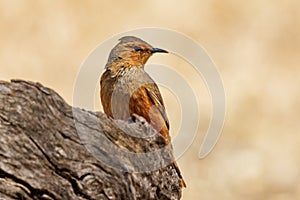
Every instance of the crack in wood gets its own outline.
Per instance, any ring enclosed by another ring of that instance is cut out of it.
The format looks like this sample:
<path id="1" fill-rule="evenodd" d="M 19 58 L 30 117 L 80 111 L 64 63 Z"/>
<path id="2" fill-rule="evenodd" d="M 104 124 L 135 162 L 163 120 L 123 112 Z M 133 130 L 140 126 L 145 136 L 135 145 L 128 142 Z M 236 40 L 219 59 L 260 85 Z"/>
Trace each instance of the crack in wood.
<path id="1" fill-rule="evenodd" d="M 78 123 L 85 136 L 93 139 L 95 144 L 99 144 L 95 149 L 125 169 L 131 164 L 119 155 L 112 155 L 101 145 L 103 141 L 96 141 L 102 138 L 96 135 L 101 134 L 107 137 L 113 144 L 132 152 L 151 152 L 164 146 L 159 135 L 154 134 L 153 138 L 142 139 L 126 134 L 123 130 L 131 131 L 134 135 L 153 134 L 153 130 L 147 124 L 141 124 L 115 121 L 107 118 L 105 114 L 97 112 L 87 111 L 69 106 L 56 92 L 43 86 L 39 83 L 28 82 L 21 80 L 13 80 L 9 82 L 0 81 L 1 90 L 0 95 L 0 139 L 1 143 L 0 152 L 0 198 L 9 199 L 53 199 L 57 200 L 70 199 L 130 199 L 181 199 L 181 182 L 173 167 L 170 165 L 151 171 L 129 173 L 113 168 L 109 165 L 96 159 L 85 147 L 77 132 L 75 124 Z M 168 162 L 167 155 L 157 155 L 156 159 L 149 158 L 151 162 Z"/>

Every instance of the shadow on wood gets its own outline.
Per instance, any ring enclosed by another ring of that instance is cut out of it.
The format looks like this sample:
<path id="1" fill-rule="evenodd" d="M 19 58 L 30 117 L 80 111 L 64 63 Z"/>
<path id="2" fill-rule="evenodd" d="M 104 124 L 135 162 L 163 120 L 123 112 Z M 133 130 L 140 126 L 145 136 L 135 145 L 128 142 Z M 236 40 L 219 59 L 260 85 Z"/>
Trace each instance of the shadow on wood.
<path id="1" fill-rule="evenodd" d="M 181 199 L 181 182 L 171 162 L 172 154 L 171 148 L 166 148 L 161 136 L 141 120 L 130 122 L 118 121 L 109 119 L 102 113 L 95 113 L 71 107 L 54 91 L 39 84 L 20 80 L 13 80 L 9 82 L 0 81 L 0 199 L 136 199 Z M 145 135 L 150 137 L 134 137 L 137 135 Z"/>

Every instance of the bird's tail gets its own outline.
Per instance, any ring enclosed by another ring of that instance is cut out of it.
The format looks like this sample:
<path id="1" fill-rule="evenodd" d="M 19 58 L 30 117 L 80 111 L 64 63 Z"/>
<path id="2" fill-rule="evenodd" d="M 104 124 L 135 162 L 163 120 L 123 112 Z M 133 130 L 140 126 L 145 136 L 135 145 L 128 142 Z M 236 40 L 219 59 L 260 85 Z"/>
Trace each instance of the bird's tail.
<path id="1" fill-rule="evenodd" d="M 172 164 L 174 167 L 176 171 L 176 172 L 178 175 L 181 181 L 181 187 L 182 187 L 186 188 L 186 184 L 183 178 L 180 170 L 175 160 Z"/>

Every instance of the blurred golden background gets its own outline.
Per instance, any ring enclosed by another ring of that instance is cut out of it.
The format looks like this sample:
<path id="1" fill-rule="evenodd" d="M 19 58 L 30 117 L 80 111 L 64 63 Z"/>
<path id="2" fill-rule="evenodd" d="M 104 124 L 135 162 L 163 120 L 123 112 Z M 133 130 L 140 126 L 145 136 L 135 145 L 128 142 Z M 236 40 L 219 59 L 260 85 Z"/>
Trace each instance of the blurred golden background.
<path id="1" fill-rule="evenodd" d="M 185 154 L 178 160 L 188 186 L 183 192 L 183 199 L 196 199 L 215 200 L 219 199 L 238 200 L 243 199 L 272 200 L 300 199 L 300 126 L 298 122 L 300 115 L 300 65 L 300 1 L 295 0 L 277 1 L 266 0 L 242 1 L 235 0 L 211 1 L 194 0 L 178 1 L 167 0 L 137 1 L 33 1 L 9 1 L 1 0 L 0 5 L 0 79 L 5 80 L 17 78 L 39 82 L 57 91 L 68 103 L 72 104 L 73 85 L 80 66 L 91 51 L 100 43 L 114 34 L 137 28 L 152 26 L 173 29 L 191 37 L 203 46 L 217 65 L 223 79 L 227 100 L 227 114 L 223 133 L 216 147 L 208 157 L 202 160 L 198 159 L 199 148 L 208 125 L 210 114 L 210 99 L 205 87 L 199 86 L 201 115 L 203 123 L 200 127 L 198 136 Z M 172 126 L 177 130 L 178 114 L 172 114 L 173 95 L 162 89 Z M 172 65 L 180 71 L 180 62 L 175 59 Z"/>

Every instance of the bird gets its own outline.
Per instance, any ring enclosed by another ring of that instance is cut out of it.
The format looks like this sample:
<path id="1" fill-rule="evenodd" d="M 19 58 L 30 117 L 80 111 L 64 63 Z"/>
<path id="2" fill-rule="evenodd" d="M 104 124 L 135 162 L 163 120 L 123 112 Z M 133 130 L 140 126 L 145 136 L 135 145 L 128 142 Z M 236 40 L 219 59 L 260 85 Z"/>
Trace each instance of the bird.
<path id="1" fill-rule="evenodd" d="M 105 66 L 105 70 L 102 75 L 100 81 L 100 96 L 103 109 L 106 115 L 114 119 L 127 120 L 136 115 L 144 118 L 157 132 L 163 136 L 166 145 L 170 144 L 171 140 L 169 132 L 170 126 L 162 96 L 156 83 L 144 69 L 146 63 L 151 56 L 156 53 L 169 53 L 166 50 L 154 47 L 138 37 L 132 36 L 125 36 L 119 39 L 119 43 L 113 47 L 108 57 L 108 60 Z M 186 188 L 186 186 L 178 166 L 175 160 L 173 160 L 173 165 L 177 173 L 181 180 L 182 186 Z"/>

